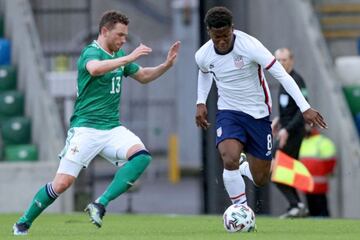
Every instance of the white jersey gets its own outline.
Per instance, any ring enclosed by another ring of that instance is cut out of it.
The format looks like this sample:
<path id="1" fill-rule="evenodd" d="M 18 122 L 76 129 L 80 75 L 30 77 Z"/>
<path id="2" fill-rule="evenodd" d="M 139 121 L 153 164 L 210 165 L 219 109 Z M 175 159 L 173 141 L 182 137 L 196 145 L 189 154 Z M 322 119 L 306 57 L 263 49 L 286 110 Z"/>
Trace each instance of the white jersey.
<path id="1" fill-rule="evenodd" d="M 269 69 L 276 61 L 273 55 L 255 38 L 241 31 L 235 30 L 234 33 L 235 38 L 233 48 L 229 53 L 223 55 L 216 53 L 212 39 L 206 43 L 196 52 L 195 57 L 197 65 L 203 73 L 210 73 L 215 81 L 218 89 L 218 109 L 223 110 L 233 110 L 245 112 L 257 119 L 268 116 L 271 112 L 271 108 L 272 104 L 270 92 L 262 69 Z"/>

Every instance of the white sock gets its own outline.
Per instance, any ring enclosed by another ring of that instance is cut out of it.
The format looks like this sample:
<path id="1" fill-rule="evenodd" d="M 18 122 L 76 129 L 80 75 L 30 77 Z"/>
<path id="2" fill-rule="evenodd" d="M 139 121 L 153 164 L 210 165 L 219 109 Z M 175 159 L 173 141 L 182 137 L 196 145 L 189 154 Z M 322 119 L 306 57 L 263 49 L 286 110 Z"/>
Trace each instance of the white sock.
<path id="1" fill-rule="evenodd" d="M 223 179 L 225 187 L 226 190 L 233 204 L 237 203 L 242 204 L 247 204 L 247 201 L 245 191 L 245 183 L 243 179 L 243 178 L 238 170 L 230 170 L 224 169 L 223 174 Z"/>
<path id="2" fill-rule="evenodd" d="M 240 165 L 239 170 L 241 175 L 248 177 L 252 182 L 254 182 L 253 177 L 250 170 L 249 164 L 246 160 L 246 162 L 244 162 Z"/>

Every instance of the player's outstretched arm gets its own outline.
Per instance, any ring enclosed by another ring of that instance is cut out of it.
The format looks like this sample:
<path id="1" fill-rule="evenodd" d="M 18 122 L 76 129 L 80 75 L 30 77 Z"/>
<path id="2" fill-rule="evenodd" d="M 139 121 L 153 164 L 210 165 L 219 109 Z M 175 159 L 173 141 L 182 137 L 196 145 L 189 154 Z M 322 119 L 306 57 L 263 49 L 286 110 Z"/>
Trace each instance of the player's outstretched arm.
<path id="1" fill-rule="evenodd" d="M 308 103 L 295 82 L 290 75 L 289 75 L 277 60 L 269 70 L 272 76 L 279 80 L 279 81 L 295 101 L 298 107 L 299 107 L 303 114 L 305 121 L 311 125 L 315 125 L 321 128 L 327 128 L 327 125 L 322 116 L 318 111 L 310 107 L 309 103 Z"/>
<path id="2" fill-rule="evenodd" d="M 180 41 L 176 41 L 170 48 L 166 59 L 165 62 L 155 67 L 150 67 L 140 68 L 140 70 L 130 77 L 134 77 L 133 78 L 141 83 L 145 84 L 150 82 L 158 78 L 174 65 L 176 61 L 180 47 Z"/>
<path id="3" fill-rule="evenodd" d="M 152 51 L 152 49 L 142 44 L 140 44 L 135 50 L 128 55 L 126 56 L 114 59 L 104 60 L 91 60 L 87 62 L 86 67 L 91 76 L 99 76 L 125 65 L 136 60 L 137 59 L 142 56 L 147 55 Z"/>
<path id="4" fill-rule="evenodd" d="M 316 110 L 312 108 L 310 108 L 303 112 L 304 121 L 305 120 L 311 126 L 317 126 L 321 128 L 327 128 L 327 125 L 322 115 Z"/>

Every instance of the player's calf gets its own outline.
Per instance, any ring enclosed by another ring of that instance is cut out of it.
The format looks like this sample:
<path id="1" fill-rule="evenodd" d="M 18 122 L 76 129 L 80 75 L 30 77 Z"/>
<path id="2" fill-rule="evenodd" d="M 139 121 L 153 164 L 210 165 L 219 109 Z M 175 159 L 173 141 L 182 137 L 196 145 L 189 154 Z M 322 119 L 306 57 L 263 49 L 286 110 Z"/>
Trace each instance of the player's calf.
<path id="1" fill-rule="evenodd" d="M 270 173 L 271 161 L 265 160 L 255 159 L 251 159 L 250 166 L 254 184 L 259 187 L 263 186 L 269 182 L 270 178 Z"/>
<path id="2" fill-rule="evenodd" d="M 73 176 L 68 174 L 62 173 L 57 173 L 52 183 L 53 189 L 58 195 L 64 192 L 75 182 L 76 178 L 76 177 Z M 66 161 L 70 161 L 68 160 L 64 160 L 64 162 Z"/>
<path id="3" fill-rule="evenodd" d="M 270 176 L 270 174 L 266 173 L 257 173 L 255 174 L 253 173 L 254 184 L 259 187 L 261 187 L 265 185 L 269 182 Z"/>
<path id="4" fill-rule="evenodd" d="M 45 186 L 41 187 L 34 197 L 28 208 L 25 212 L 13 226 L 13 234 L 16 235 L 26 235 L 31 225 L 38 216 L 49 206 L 55 201 L 58 196 L 58 195 L 54 190 L 52 186 L 52 183 L 47 183 Z"/>

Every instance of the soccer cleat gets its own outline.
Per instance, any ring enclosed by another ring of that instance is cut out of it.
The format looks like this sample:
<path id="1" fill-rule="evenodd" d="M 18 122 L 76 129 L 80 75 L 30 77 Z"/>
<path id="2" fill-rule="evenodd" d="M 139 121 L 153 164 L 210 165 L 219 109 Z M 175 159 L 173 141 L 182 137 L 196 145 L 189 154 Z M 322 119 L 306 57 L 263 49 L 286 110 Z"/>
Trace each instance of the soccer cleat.
<path id="1" fill-rule="evenodd" d="M 247 162 L 247 158 L 245 153 L 241 153 L 239 161 L 239 165 L 241 165 L 246 162 Z"/>
<path id="2" fill-rule="evenodd" d="M 102 226 L 102 219 L 105 214 L 106 211 L 104 206 L 103 205 L 99 203 L 94 202 L 89 204 L 88 205 L 84 211 L 87 212 L 88 212 L 90 219 L 91 222 L 99 228 Z"/>
<path id="3" fill-rule="evenodd" d="M 240 155 L 239 162 L 239 170 L 242 177 L 246 177 L 250 180 L 256 185 L 253 179 L 253 177 L 250 170 L 249 162 L 248 162 L 246 154 L 242 152 Z"/>
<path id="4" fill-rule="evenodd" d="M 280 219 L 293 218 L 303 218 L 308 216 L 308 210 L 304 204 L 299 202 L 297 207 L 291 207 L 287 212 L 280 216 Z"/>
<path id="5" fill-rule="evenodd" d="M 30 227 L 27 223 L 15 223 L 13 226 L 13 235 L 27 235 L 28 233 L 28 231 Z"/>

